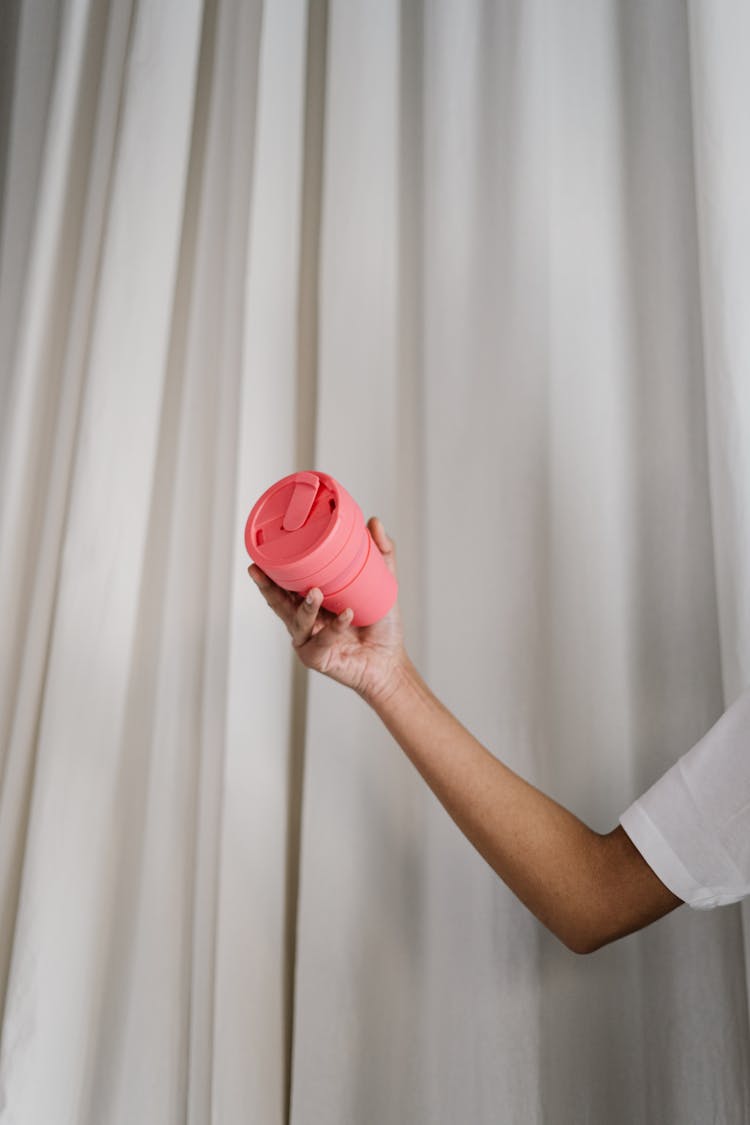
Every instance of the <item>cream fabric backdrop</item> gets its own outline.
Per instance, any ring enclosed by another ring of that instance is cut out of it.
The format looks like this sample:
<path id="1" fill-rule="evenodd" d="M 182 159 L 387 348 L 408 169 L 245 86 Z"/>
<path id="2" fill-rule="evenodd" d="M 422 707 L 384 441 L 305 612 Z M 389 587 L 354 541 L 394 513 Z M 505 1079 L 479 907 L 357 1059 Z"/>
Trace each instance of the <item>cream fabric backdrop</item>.
<path id="1" fill-rule="evenodd" d="M 520 1125 L 738 1125 L 749 1120 L 748 916 L 739 905 L 701 914 L 686 908 L 585 959 L 569 953 L 527 913 L 463 837 L 376 718 L 353 693 L 297 665 L 287 635 L 247 579 L 242 532 L 249 506 L 279 475 L 316 466 L 335 475 L 396 539 L 407 647 L 433 689 L 495 754 L 602 830 L 712 724 L 750 677 L 750 138 L 750 10 L 743 2 L 473 2 L 165 0 L 14 0 L 3 7 L 2 100 L 0 727 L 3 748 L 0 805 L 0 1121 L 5 1125 L 516 1123 Z"/>

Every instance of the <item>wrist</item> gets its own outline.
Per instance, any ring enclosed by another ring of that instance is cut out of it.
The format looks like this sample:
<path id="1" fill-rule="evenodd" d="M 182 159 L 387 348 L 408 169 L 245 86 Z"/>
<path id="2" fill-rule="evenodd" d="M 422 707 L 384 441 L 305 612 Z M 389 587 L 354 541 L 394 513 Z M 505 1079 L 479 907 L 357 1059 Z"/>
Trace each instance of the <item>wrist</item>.
<path id="1" fill-rule="evenodd" d="M 414 684 L 418 673 L 407 653 L 403 651 L 395 660 L 388 674 L 380 683 L 362 692 L 362 697 L 376 712 L 380 712 L 407 693 Z"/>

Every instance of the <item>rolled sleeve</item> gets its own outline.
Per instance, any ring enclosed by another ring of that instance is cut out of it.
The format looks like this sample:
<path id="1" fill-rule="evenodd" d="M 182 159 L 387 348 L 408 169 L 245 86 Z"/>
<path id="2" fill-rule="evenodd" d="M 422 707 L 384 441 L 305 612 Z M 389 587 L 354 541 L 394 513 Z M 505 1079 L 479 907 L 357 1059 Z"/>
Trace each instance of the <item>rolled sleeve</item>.
<path id="1" fill-rule="evenodd" d="M 702 738 L 619 817 L 620 824 L 658 877 L 672 892 L 695 909 L 704 909 L 735 902 L 750 894 L 750 690 L 748 686 Z"/>

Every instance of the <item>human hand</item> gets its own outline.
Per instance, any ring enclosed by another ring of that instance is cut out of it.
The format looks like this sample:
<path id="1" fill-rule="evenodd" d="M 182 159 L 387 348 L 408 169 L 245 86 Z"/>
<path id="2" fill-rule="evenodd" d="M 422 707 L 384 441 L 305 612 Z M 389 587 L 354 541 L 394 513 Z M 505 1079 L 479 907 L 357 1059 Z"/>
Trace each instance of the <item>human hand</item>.
<path id="1" fill-rule="evenodd" d="M 357 627 L 349 625 L 353 612 L 350 608 L 338 615 L 320 607 L 324 596 L 319 588 L 314 587 L 307 593 L 312 595 L 312 604 L 308 605 L 301 594 L 285 590 L 272 581 L 254 562 L 247 569 L 269 605 L 286 625 L 292 639 L 292 646 L 303 664 L 353 689 L 369 703 L 387 696 L 408 659 L 403 642 L 403 633 L 398 600 L 386 616 L 372 625 Z M 388 537 L 379 517 L 371 517 L 367 526 L 390 571 L 396 576 L 395 544 Z"/>

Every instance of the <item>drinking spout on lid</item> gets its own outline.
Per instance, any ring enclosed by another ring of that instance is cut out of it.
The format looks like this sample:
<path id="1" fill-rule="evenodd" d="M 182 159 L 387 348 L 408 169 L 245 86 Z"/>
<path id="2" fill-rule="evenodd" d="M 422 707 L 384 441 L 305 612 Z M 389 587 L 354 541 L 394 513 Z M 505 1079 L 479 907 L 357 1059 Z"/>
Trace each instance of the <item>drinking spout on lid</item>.
<path id="1" fill-rule="evenodd" d="M 296 475 L 292 495 L 282 522 L 283 529 L 287 531 L 294 531 L 303 526 L 310 512 L 320 484 L 320 480 L 316 474 L 309 472 L 301 472 Z"/>

